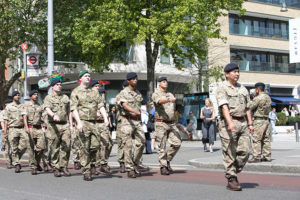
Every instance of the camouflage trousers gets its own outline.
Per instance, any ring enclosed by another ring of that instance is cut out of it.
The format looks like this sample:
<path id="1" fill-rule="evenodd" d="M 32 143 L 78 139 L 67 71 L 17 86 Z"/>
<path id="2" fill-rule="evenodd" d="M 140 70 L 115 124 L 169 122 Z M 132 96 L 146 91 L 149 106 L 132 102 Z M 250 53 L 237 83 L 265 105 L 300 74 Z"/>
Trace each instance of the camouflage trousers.
<path id="1" fill-rule="evenodd" d="M 145 144 L 145 137 L 144 133 L 142 129 L 141 122 L 139 121 L 133 120 L 129 120 L 125 118 L 123 118 L 121 124 L 121 130 L 120 128 L 121 133 L 124 137 L 124 145 L 125 143 L 124 149 L 124 153 L 125 165 L 126 169 L 130 171 L 134 170 L 134 166 L 140 164 L 141 159 L 143 152 Z M 134 148 L 133 147 L 133 142 L 135 143 Z"/>
<path id="2" fill-rule="evenodd" d="M 81 120 L 83 125 L 83 132 L 79 133 L 80 149 L 80 156 L 79 154 L 80 159 L 80 163 L 82 167 L 82 173 L 85 174 L 90 173 L 91 169 L 91 166 L 92 162 L 96 160 L 97 152 L 99 150 L 100 146 L 99 134 L 98 129 L 95 122 L 89 121 Z"/>
<path id="3" fill-rule="evenodd" d="M 40 162 L 43 156 L 43 153 L 46 145 L 45 144 L 45 137 L 43 132 L 41 128 L 39 129 L 34 128 L 30 128 L 29 140 L 30 144 L 30 148 L 29 150 L 33 156 L 29 159 L 29 165 L 32 169 L 36 169 Z"/>
<path id="4" fill-rule="evenodd" d="M 50 158 L 49 158 L 52 168 L 55 169 L 66 168 L 68 165 L 70 154 L 70 148 L 71 138 L 70 133 L 69 124 L 67 124 L 49 123 L 47 128 L 48 134 L 48 144 L 50 148 L 50 150 L 49 154 Z"/>
<path id="5" fill-rule="evenodd" d="M 121 121 L 119 121 L 116 128 L 116 136 L 118 148 L 118 161 L 119 163 L 123 163 L 125 162 L 124 155 L 124 149 L 125 143 L 124 136 L 121 131 L 120 128 L 121 130 Z"/>
<path id="6" fill-rule="evenodd" d="M 71 150 L 72 158 L 73 162 L 80 162 L 80 156 L 79 158 L 80 152 L 80 146 L 79 133 L 77 129 L 75 127 L 74 130 L 73 134 L 71 134 L 72 145 Z"/>
<path id="7" fill-rule="evenodd" d="M 9 128 L 8 133 L 8 139 L 11 146 L 11 153 L 12 161 L 12 165 L 16 166 L 16 165 L 20 164 L 20 160 L 23 155 L 26 151 L 26 150 L 30 148 L 29 142 L 29 138 L 27 133 L 25 132 L 24 128 Z M 32 156 L 32 152 L 30 150 L 29 152 L 29 158 L 33 157 Z"/>
<path id="8" fill-rule="evenodd" d="M 111 134 L 108 128 L 105 124 L 106 123 L 97 123 L 99 134 L 100 132 L 100 149 L 97 153 L 97 159 L 96 164 L 99 165 L 103 165 L 108 163 L 108 161 L 113 145 Z"/>
<path id="9" fill-rule="evenodd" d="M 261 159 L 261 155 L 268 160 L 271 160 L 271 153 L 270 134 L 270 124 L 268 120 L 255 120 L 253 124 L 254 126 L 254 132 L 252 136 L 252 148 L 253 152 L 252 154 L 254 159 Z"/>
<path id="10" fill-rule="evenodd" d="M 221 140 L 223 160 L 225 168 L 225 177 L 228 178 L 237 176 L 237 173 L 240 173 L 248 160 L 249 156 L 250 148 L 250 139 L 249 132 L 246 120 L 233 120 L 235 128 L 235 132 L 233 133 L 228 130 L 225 124 L 224 120 L 221 120 L 218 126 L 220 136 Z"/>
<path id="11" fill-rule="evenodd" d="M 4 151 L 4 157 L 7 165 L 8 164 L 12 164 L 11 150 L 11 146 L 9 142 L 8 138 L 2 138 L 2 149 L 0 150 Z"/>
<path id="12" fill-rule="evenodd" d="M 158 144 L 158 156 L 159 162 L 161 167 L 167 167 L 167 162 L 169 162 L 173 159 L 180 148 L 181 144 L 181 139 L 178 128 L 177 127 L 175 123 L 171 124 L 169 124 L 162 122 L 155 122 L 155 128 L 156 140 Z M 169 142 L 170 146 L 166 151 L 167 144 L 167 141 Z"/>
<path id="13" fill-rule="evenodd" d="M 50 160 L 50 149 L 48 144 L 49 138 L 49 134 L 47 130 L 45 133 L 44 131 L 45 143 L 45 149 L 43 150 L 42 159 L 41 157 L 44 166 L 46 166 L 51 163 Z"/>

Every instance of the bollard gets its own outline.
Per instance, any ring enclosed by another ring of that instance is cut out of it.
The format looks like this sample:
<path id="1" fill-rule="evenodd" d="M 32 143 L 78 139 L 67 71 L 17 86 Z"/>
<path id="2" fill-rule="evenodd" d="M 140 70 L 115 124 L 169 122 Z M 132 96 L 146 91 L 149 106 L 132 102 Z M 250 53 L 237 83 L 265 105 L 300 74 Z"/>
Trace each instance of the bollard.
<path id="1" fill-rule="evenodd" d="M 299 137 L 298 126 L 298 122 L 296 122 L 295 125 L 295 130 L 296 138 L 296 142 L 299 142 Z"/>

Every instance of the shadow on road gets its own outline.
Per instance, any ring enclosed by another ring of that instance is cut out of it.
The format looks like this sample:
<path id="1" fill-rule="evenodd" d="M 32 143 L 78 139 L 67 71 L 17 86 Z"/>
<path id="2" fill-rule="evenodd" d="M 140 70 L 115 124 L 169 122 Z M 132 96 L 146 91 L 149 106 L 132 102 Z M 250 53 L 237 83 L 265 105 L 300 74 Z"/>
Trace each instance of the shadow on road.
<path id="1" fill-rule="evenodd" d="M 241 183 L 241 186 L 244 188 L 255 188 L 259 186 L 259 184 L 255 183 Z"/>

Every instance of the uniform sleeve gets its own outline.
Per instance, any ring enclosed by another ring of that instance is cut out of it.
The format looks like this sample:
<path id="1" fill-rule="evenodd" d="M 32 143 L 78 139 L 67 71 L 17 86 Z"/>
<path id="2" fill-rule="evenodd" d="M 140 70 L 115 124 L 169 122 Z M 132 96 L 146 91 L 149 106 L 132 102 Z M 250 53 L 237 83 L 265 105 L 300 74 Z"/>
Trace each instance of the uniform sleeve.
<path id="1" fill-rule="evenodd" d="M 28 111 L 27 110 L 27 106 L 25 105 L 21 105 L 20 109 L 21 107 L 21 115 L 27 115 Z"/>
<path id="2" fill-rule="evenodd" d="M 119 105 L 122 106 L 122 103 L 127 103 L 128 102 L 124 94 L 124 91 L 121 91 L 119 95 Z"/>
<path id="3" fill-rule="evenodd" d="M 9 114 L 8 109 L 9 107 L 8 106 L 4 109 L 3 114 L 3 120 L 8 120 L 9 118 Z"/>
<path id="4" fill-rule="evenodd" d="M 254 100 L 250 102 L 250 108 L 251 110 L 255 110 L 257 107 L 259 103 L 259 98 L 255 97 L 257 98 L 252 99 Z"/>
<path id="5" fill-rule="evenodd" d="M 45 110 L 47 108 L 51 109 L 51 105 L 49 100 L 49 96 L 46 96 L 44 100 L 43 106 L 43 110 Z"/>
<path id="6" fill-rule="evenodd" d="M 246 90 L 246 108 L 250 109 L 250 96 L 247 90 L 248 89 L 244 89 Z"/>
<path id="7" fill-rule="evenodd" d="M 3 111 L 1 111 L 0 114 L 0 122 L 3 122 L 4 121 L 3 116 Z"/>
<path id="8" fill-rule="evenodd" d="M 227 99 L 227 95 L 225 89 L 223 87 L 219 87 L 216 92 L 216 97 L 219 108 L 220 107 L 223 105 L 227 104 L 228 105 L 229 103 Z"/>
<path id="9" fill-rule="evenodd" d="M 77 91 L 73 91 L 71 94 L 70 99 L 70 110 L 71 112 L 77 109 L 79 102 L 76 92 Z"/>
<path id="10" fill-rule="evenodd" d="M 99 111 L 102 107 L 104 107 L 105 106 L 103 97 L 98 94 L 100 93 L 96 92 L 96 97 L 98 100 L 97 104 L 98 102 L 98 107 L 97 105 Z"/>
<path id="11" fill-rule="evenodd" d="M 158 103 L 160 99 L 160 98 L 157 92 L 154 92 L 152 95 L 152 101 L 157 104 L 158 104 Z"/>

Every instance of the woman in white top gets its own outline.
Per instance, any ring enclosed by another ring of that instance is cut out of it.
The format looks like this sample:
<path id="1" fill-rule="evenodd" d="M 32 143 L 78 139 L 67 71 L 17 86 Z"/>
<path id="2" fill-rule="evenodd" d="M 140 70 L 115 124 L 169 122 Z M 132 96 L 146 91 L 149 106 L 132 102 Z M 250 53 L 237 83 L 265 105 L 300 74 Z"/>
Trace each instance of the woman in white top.
<path id="1" fill-rule="evenodd" d="M 289 110 L 290 112 L 292 117 L 295 117 L 298 113 L 298 112 L 295 108 L 295 106 L 291 106 L 290 104 Z"/>

